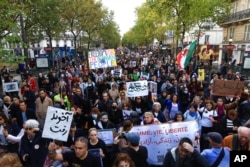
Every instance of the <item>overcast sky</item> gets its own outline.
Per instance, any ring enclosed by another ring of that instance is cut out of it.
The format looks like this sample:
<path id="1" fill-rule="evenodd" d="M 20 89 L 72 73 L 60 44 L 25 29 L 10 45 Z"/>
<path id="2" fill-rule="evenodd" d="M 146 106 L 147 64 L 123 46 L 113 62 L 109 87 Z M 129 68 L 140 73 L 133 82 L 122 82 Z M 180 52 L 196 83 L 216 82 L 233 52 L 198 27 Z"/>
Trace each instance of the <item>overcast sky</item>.
<path id="1" fill-rule="evenodd" d="M 103 5 L 109 9 L 114 11 L 114 18 L 115 22 L 119 25 L 120 30 L 120 34 L 122 35 L 127 32 L 131 28 L 134 26 L 136 17 L 135 11 L 136 7 L 138 7 L 142 5 L 146 0 L 102 0 Z"/>

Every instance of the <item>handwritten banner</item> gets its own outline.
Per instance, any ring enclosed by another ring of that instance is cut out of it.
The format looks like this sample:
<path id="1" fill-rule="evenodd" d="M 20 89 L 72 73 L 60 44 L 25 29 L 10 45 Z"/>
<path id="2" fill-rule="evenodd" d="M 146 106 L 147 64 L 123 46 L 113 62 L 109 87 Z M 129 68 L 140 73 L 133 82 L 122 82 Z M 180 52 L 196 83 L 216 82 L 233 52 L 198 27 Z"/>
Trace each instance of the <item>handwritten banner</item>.
<path id="1" fill-rule="evenodd" d="M 133 127 L 130 132 L 134 132 L 140 135 L 140 145 L 147 147 L 148 151 L 148 158 L 147 160 L 149 164 L 156 165 L 162 165 L 163 163 L 164 158 L 168 150 L 169 150 L 178 145 L 181 138 L 186 137 L 190 138 L 197 147 L 199 147 L 199 145 L 198 141 L 195 141 L 195 136 L 197 135 L 198 131 L 198 126 L 196 121 L 187 121 L 185 122 L 179 122 L 162 124 L 158 125 L 136 126 Z"/>
<path id="2" fill-rule="evenodd" d="M 224 96 L 239 96 L 241 93 L 244 87 L 244 83 L 242 81 L 236 80 L 214 80 L 213 83 L 212 89 L 212 93 L 213 95 Z"/>
<path id="3" fill-rule="evenodd" d="M 126 82 L 127 92 L 127 97 L 132 97 L 143 96 L 147 96 L 148 94 L 148 84 L 146 80 L 142 81 L 130 82 Z"/>
<path id="4" fill-rule="evenodd" d="M 90 69 L 95 69 L 102 68 L 113 67 L 117 66 L 116 58 L 115 54 L 115 50 L 113 49 L 107 49 L 103 50 L 99 50 L 91 51 L 88 53 L 88 60 Z"/>
<path id="5" fill-rule="evenodd" d="M 47 111 L 45 123 L 43 132 L 42 137 L 46 138 L 55 139 L 63 141 L 67 141 L 69 133 L 69 132 L 73 118 L 73 112 L 49 106 Z"/>

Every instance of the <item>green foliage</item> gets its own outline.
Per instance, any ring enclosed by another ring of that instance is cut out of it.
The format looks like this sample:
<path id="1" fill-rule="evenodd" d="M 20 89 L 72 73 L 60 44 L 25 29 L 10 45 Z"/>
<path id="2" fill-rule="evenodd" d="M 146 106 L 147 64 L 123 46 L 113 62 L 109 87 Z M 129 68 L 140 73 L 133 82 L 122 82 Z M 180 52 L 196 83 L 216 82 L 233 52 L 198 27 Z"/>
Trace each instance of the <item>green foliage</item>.
<path id="1" fill-rule="evenodd" d="M 205 26 L 204 22 L 208 21 L 212 21 L 214 24 L 219 23 L 228 15 L 231 8 L 231 0 L 147 0 L 142 6 L 137 9 L 137 16 L 136 25 L 128 32 L 124 35 L 122 40 L 122 44 L 126 46 L 131 44 L 140 45 L 151 43 L 155 37 L 159 41 L 166 38 L 166 32 L 169 30 L 173 30 L 175 40 L 180 40 L 183 44 L 184 34 L 196 25 L 202 29 L 210 28 Z"/>

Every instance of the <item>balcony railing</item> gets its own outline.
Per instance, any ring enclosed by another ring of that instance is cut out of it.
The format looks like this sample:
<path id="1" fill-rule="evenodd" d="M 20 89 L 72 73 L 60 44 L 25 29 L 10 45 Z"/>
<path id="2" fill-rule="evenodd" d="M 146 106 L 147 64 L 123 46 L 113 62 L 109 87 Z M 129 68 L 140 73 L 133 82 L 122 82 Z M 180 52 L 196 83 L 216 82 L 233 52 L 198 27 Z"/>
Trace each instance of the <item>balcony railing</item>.
<path id="1" fill-rule="evenodd" d="M 231 22 L 233 22 L 246 19 L 249 18 L 250 18 L 250 9 L 247 9 L 245 10 L 231 14 L 229 17 L 224 20 L 224 23 Z"/>

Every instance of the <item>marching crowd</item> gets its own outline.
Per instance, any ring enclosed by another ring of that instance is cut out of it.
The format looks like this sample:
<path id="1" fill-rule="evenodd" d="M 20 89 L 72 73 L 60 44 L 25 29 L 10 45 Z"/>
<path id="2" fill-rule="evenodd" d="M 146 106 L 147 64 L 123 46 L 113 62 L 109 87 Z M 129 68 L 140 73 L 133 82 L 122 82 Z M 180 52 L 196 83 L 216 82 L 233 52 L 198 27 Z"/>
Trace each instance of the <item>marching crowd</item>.
<path id="1" fill-rule="evenodd" d="M 250 97 L 247 91 L 243 89 L 240 95 L 235 97 L 219 96 L 213 95 L 212 88 L 214 80 L 242 80 L 241 75 L 237 73 L 229 78 L 219 72 L 215 73 L 204 82 L 198 80 L 197 69 L 178 70 L 169 60 L 169 56 L 159 58 L 149 53 L 133 53 L 117 57 L 117 66 L 99 69 L 89 69 L 85 60 L 82 64 L 78 62 L 65 62 L 64 66 L 58 70 L 50 70 L 47 75 L 39 73 L 37 79 L 29 73 L 25 74 L 25 78 L 21 84 L 21 92 L 6 92 L 0 101 L 0 167 L 54 167 L 65 166 L 76 167 L 80 166 L 97 167 L 139 167 L 158 166 L 147 163 L 148 151 L 145 146 L 140 145 L 140 135 L 129 131 L 135 126 L 188 121 L 197 121 L 199 131 L 200 151 L 194 147 L 193 140 L 186 137 L 182 138 L 177 146 L 167 151 L 161 166 L 166 167 L 188 167 L 229 166 L 229 150 L 245 150 L 250 151 Z M 70 130 L 67 142 L 42 138 L 48 106 L 56 107 L 73 112 L 73 121 L 70 126 Z M 133 82 L 141 80 L 154 81 L 157 85 L 157 96 L 153 96 L 150 87 L 148 96 L 127 97 L 126 82 Z M 106 145 L 104 141 L 97 136 L 100 129 L 116 129 L 113 145 Z M 6 82 L 17 82 L 2 69 L 2 76 Z M 91 151 L 98 148 L 98 155 L 94 155 Z M 143 62 L 142 58 L 147 58 L 147 63 Z M 124 115 L 123 109 L 130 114 Z M 114 71 L 121 71 L 117 75 Z"/>

